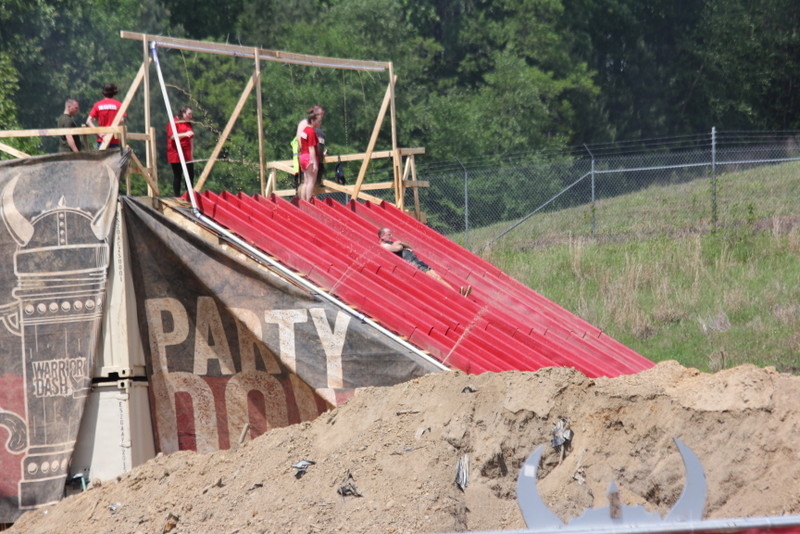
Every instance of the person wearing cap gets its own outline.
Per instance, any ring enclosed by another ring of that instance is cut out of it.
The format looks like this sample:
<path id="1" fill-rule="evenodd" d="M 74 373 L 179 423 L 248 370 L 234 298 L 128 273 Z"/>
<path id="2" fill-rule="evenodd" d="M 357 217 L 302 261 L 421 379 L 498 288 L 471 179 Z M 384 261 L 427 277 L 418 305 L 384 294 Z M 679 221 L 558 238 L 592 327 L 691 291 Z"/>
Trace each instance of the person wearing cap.
<path id="1" fill-rule="evenodd" d="M 103 99 L 96 102 L 93 106 L 87 119 L 86 124 L 91 127 L 95 127 L 95 121 L 97 121 L 97 126 L 103 127 L 112 125 L 116 116 L 123 104 L 113 97 L 119 92 L 115 83 L 106 83 L 103 88 Z M 119 140 L 115 135 L 107 146 L 110 148 L 115 147 L 119 147 Z M 100 147 L 105 137 L 111 134 L 99 134 L 97 138 L 97 147 Z M 120 125 L 124 122 L 124 115 Z"/>

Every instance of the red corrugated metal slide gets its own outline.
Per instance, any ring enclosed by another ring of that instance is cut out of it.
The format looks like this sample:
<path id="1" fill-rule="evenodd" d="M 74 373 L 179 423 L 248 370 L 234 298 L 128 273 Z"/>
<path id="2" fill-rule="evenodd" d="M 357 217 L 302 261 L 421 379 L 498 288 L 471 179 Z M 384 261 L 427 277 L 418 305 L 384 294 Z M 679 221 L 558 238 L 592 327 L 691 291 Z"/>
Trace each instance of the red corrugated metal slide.
<path id="1" fill-rule="evenodd" d="M 235 195 L 225 192 L 218 195 L 207 191 L 197 197 L 200 210 L 207 216 L 339 298 L 450 367 L 471 373 L 512 370 L 530 371 L 549 366 L 572 366 L 590 377 L 629 374 L 653 367 L 653 363 L 594 327 L 388 203 L 377 204 L 352 202 L 345 206 L 330 199 L 289 202 L 278 197 Z M 390 226 L 396 238 L 410 244 L 418 255 L 454 287 L 472 285 L 472 293 L 466 298 L 379 246 L 377 229 Z"/>

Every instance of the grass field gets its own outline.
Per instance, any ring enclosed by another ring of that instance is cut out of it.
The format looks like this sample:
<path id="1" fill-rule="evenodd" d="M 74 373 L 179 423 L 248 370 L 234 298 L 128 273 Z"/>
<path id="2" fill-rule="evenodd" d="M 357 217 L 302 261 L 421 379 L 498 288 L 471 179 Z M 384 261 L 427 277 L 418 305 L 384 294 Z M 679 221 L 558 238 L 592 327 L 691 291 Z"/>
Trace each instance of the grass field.
<path id="1" fill-rule="evenodd" d="M 748 362 L 761 366 L 774 366 L 780 371 L 800 373 L 800 164 L 793 163 L 722 175 L 717 181 L 719 214 L 716 232 L 712 230 L 709 213 L 710 179 L 650 189 L 597 202 L 597 233 L 586 232 L 587 206 L 536 215 L 480 254 L 514 277 L 654 361 L 673 359 L 684 365 L 710 372 Z M 508 227 L 508 223 L 472 231 L 471 239 L 486 240 Z"/>

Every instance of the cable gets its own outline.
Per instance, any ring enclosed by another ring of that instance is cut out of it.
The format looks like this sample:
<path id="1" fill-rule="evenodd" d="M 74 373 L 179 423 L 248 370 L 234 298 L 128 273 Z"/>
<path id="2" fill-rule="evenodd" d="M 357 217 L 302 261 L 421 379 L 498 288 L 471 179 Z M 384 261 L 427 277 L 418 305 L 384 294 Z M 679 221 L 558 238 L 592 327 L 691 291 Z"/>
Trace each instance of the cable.
<path id="1" fill-rule="evenodd" d="M 194 190 L 191 182 L 186 164 L 184 153 L 177 135 L 177 129 L 166 88 L 157 53 L 157 42 L 151 41 L 150 47 L 156 68 L 161 90 L 165 105 L 172 133 L 173 133 L 173 140 L 176 146 L 185 180 L 187 190 L 194 213 L 199 214 Z"/>

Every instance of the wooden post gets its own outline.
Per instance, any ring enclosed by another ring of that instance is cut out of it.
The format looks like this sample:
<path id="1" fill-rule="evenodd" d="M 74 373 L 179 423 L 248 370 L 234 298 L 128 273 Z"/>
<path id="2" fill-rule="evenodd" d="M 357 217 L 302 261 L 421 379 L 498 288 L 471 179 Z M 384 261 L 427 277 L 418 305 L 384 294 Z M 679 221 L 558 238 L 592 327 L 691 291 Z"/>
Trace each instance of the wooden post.
<path id="1" fill-rule="evenodd" d="M 260 188 L 262 194 L 266 187 L 264 143 L 262 108 L 262 93 L 260 75 L 260 59 L 258 53 L 258 48 L 254 48 L 255 67 L 256 89 L 257 119 L 259 154 L 259 166 Z"/>
<path id="2" fill-rule="evenodd" d="M 411 162 L 411 157 L 407 157 L 406 160 L 401 178 L 397 180 L 398 186 L 396 189 L 398 190 L 398 200 L 397 207 L 402 210 L 406 209 L 405 208 L 405 183 L 408 178 L 410 172 Z M 416 187 L 413 187 L 414 191 L 416 191 Z"/>
<path id="3" fill-rule="evenodd" d="M 358 199 L 360 190 L 376 143 L 378 135 L 391 99 L 391 92 L 392 82 L 391 79 L 386 92 L 365 154 L 354 188 L 353 197 Z"/>
<path id="4" fill-rule="evenodd" d="M 401 210 L 404 203 L 404 188 L 401 177 L 401 171 L 402 159 L 398 150 L 396 128 L 396 113 L 394 89 L 396 78 L 393 73 L 393 63 L 389 62 L 389 71 L 390 111 L 391 133 L 392 151 L 393 179 L 397 184 L 396 188 L 395 205 Z"/>
<path id="5" fill-rule="evenodd" d="M 150 152 L 153 156 L 151 162 L 148 164 L 152 174 L 152 178 L 154 183 L 158 186 L 158 173 L 157 169 L 158 167 L 156 155 L 157 154 L 156 145 L 156 136 L 154 127 L 151 126 L 149 130 L 149 140 L 147 141 Z M 155 196 L 160 196 L 160 192 L 157 186 L 154 192 Z"/>
<path id="6" fill-rule="evenodd" d="M 150 60 L 147 40 L 143 40 L 143 59 L 144 71 L 143 75 L 144 123 L 144 133 L 152 135 L 153 130 L 151 126 L 150 94 L 149 71 Z M 148 140 L 145 143 L 145 164 L 151 172 L 151 178 L 156 178 L 155 168 L 157 164 L 155 161 L 155 152 L 151 151 L 155 145 Z M 148 182 L 148 196 L 154 196 L 154 193 Z M 156 195 L 158 194 L 156 189 Z"/>
<path id="7" fill-rule="evenodd" d="M 276 185 L 277 173 L 277 169 L 271 168 L 270 170 L 269 179 L 265 187 L 261 191 L 262 196 L 267 196 L 271 194 L 275 189 Z"/>
<path id="8" fill-rule="evenodd" d="M 192 40 L 123 31 L 119 33 L 122 38 L 141 40 L 143 44 L 143 64 L 128 92 L 112 127 L 118 128 L 137 88 L 143 80 L 145 84 L 145 128 L 149 137 L 148 152 L 145 161 L 151 179 L 157 180 L 157 153 L 151 113 L 149 79 L 149 45 L 174 49 L 247 58 L 253 57 L 255 64 L 254 72 L 242 94 L 194 188 L 196 192 L 202 190 L 255 84 L 256 88 L 256 98 L 259 147 L 259 175 L 262 194 L 267 195 L 275 192 L 278 169 L 284 172 L 284 168 L 265 165 L 263 92 L 261 85 L 261 61 L 321 68 L 342 69 L 373 72 L 389 72 L 389 80 L 386 92 L 365 155 L 361 157 L 362 163 L 354 186 L 346 186 L 355 198 L 378 198 L 362 193 L 362 189 L 388 189 L 393 186 L 396 205 L 403 207 L 406 184 L 403 178 L 403 157 L 407 155 L 407 149 L 398 148 L 397 138 L 395 88 L 397 79 L 391 62 L 383 62 L 333 58 L 235 45 Z M 390 111 L 391 133 L 391 150 L 385 153 L 392 159 L 393 182 L 376 187 L 366 187 L 364 183 L 367 170 L 374 156 L 376 143 L 387 111 Z M 104 149 L 110 142 L 110 138 L 106 138 Z M 131 135 L 130 140 L 142 140 Z M 268 167 L 270 171 L 268 179 L 265 172 Z M 413 161 L 410 168 L 414 172 Z"/>
<path id="9" fill-rule="evenodd" d="M 26 158 L 30 157 L 30 155 L 20 151 L 18 149 L 14 148 L 9 145 L 0 142 L 0 150 L 8 153 L 18 158 Z"/>
<path id="10" fill-rule="evenodd" d="M 419 198 L 419 188 L 415 185 L 413 188 L 414 204 L 414 212 L 416 220 L 421 220 L 421 214 Z M 412 181 L 416 184 L 417 182 L 417 176 L 416 172 L 415 159 L 413 154 L 408 156 L 408 160 L 410 164 L 412 176 Z"/>
<path id="11" fill-rule="evenodd" d="M 131 151 L 131 157 L 133 165 L 137 167 L 142 176 L 148 185 L 148 189 L 153 191 L 157 197 L 159 194 L 159 190 L 157 182 L 155 182 L 149 168 L 144 165 L 136 155 L 135 152 Z M 128 194 L 131 194 L 130 188 L 130 184 L 128 180 Z"/>

